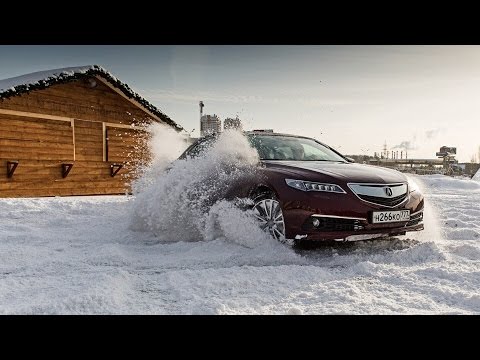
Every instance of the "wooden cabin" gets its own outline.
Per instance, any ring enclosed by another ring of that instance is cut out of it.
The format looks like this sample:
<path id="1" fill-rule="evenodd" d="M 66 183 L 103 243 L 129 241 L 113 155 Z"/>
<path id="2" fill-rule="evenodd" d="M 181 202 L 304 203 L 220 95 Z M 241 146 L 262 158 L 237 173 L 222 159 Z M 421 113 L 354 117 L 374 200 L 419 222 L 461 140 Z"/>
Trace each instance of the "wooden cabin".
<path id="1" fill-rule="evenodd" d="M 100 66 L 88 66 L 44 71 L 8 79 L 0 80 L 0 197 L 27 197 L 114 194 L 124 194 L 130 191 L 130 182 L 139 174 L 138 170 L 151 159 L 147 144 L 149 134 L 145 126 L 154 122 L 164 123 L 181 132 L 182 128 L 166 115 Z"/>

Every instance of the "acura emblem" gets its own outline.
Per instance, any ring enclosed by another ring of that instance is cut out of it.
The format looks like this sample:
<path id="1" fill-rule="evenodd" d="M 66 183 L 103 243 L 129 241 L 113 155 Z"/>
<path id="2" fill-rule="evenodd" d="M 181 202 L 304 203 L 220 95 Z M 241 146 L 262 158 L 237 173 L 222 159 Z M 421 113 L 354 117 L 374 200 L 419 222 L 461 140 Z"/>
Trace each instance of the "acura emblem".
<path id="1" fill-rule="evenodd" d="M 390 197 L 393 195 L 392 189 L 388 187 L 385 187 L 384 189 L 387 196 Z"/>

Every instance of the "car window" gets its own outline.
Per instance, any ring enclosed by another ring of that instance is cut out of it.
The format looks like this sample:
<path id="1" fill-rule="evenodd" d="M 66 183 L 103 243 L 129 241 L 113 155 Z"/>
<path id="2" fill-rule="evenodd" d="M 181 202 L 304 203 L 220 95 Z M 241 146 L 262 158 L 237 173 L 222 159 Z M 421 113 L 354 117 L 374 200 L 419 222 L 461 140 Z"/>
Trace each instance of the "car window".
<path id="1" fill-rule="evenodd" d="M 197 157 L 202 154 L 209 148 L 213 145 L 216 139 L 216 137 L 210 137 L 199 140 L 194 146 L 187 150 L 186 155 L 188 157 Z"/>
<path id="2" fill-rule="evenodd" d="M 291 136 L 281 136 L 277 135 L 273 136 L 252 134 L 249 137 L 250 142 L 257 150 L 261 160 L 281 160 L 304 161 L 332 161 L 347 162 L 344 158 L 326 146 L 312 139 L 306 138 L 299 138 Z"/>
<path id="3" fill-rule="evenodd" d="M 309 144 L 304 143 L 302 144 L 304 151 L 304 160 L 329 160 L 329 156 L 323 149 L 312 146 Z"/>

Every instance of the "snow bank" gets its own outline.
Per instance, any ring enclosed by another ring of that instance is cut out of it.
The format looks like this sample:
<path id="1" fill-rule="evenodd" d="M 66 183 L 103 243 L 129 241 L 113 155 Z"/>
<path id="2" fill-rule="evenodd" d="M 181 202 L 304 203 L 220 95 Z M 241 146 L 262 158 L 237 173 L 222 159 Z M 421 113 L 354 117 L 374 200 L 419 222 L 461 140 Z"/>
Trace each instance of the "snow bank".
<path id="1" fill-rule="evenodd" d="M 475 193 L 480 192 L 480 182 L 474 181 L 468 178 L 455 178 L 443 175 L 425 175 L 421 177 L 422 181 L 426 182 L 432 190 L 443 191 L 452 191 L 456 192 L 461 191 L 461 192 L 466 191 L 473 192 Z"/>
<path id="2" fill-rule="evenodd" d="M 435 208 L 436 218 L 439 223 L 437 227 L 442 229 L 443 238 L 447 240 L 480 240 L 480 183 L 471 179 L 465 178 L 454 178 L 442 175 L 427 175 L 423 176 L 418 176 L 414 179 L 421 179 L 424 188 L 424 192 L 427 200 L 426 204 L 434 204 Z"/>

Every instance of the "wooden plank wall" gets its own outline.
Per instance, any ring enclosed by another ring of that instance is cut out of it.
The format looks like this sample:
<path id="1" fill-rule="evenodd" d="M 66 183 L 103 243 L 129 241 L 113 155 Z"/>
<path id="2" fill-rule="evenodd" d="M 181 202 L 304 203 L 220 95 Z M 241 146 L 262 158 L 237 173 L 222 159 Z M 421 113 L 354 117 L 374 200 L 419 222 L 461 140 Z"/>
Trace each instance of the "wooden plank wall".
<path id="1" fill-rule="evenodd" d="M 147 119 L 147 115 L 110 89 L 99 83 L 98 88 L 90 89 L 82 82 L 67 84 L 57 85 L 22 96 L 0 101 L 0 109 L 6 109 L 75 118 L 73 129 L 70 122 L 22 116 L 0 114 L 0 197 L 60 196 L 106 194 L 123 194 L 130 191 L 130 181 L 137 176 L 135 170 L 150 159 L 147 143 L 148 136 L 146 132 L 108 126 L 108 161 L 103 161 L 103 122 L 113 124 L 128 124 L 135 123 L 140 119 Z M 7 161 L 18 160 L 19 164 L 12 178 L 7 178 Z M 110 176 L 110 163 L 122 163 L 125 165 L 114 178 Z M 62 178 L 62 163 L 75 163 L 67 178 Z M 54 107 L 49 99 L 55 99 L 59 105 Z M 75 138 L 75 161 L 73 140 Z"/>
<path id="2" fill-rule="evenodd" d="M 146 122 L 150 122 L 150 116 L 97 79 L 97 87 L 91 88 L 86 81 L 78 80 L 70 83 L 53 85 L 45 89 L 33 91 L 27 94 L 11 97 L 4 100 L 0 100 L 0 108 L 61 116 L 105 122 L 127 124 Z"/>
<path id="3" fill-rule="evenodd" d="M 147 132 L 116 128 L 107 126 L 108 134 L 108 161 L 118 162 L 127 161 L 133 163 L 141 162 L 144 161 L 149 162 L 151 158 L 151 154 L 147 145 L 150 138 Z"/>
<path id="4" fill-rule="evenodd" d="M 4 158 L 20 160 L 65 160 L 69 161 L 73 160 L 73 130 L 70 122 L 14 116 L 0 114 L 0 156 Z"/>
<path id="5" fill-rule="evenodd" d="M 76 155 L 76 160 L 81 161 L 103 162 L 103 142 L 102 123 L 98 122 L 75 120 L 75 131 Z"/>

